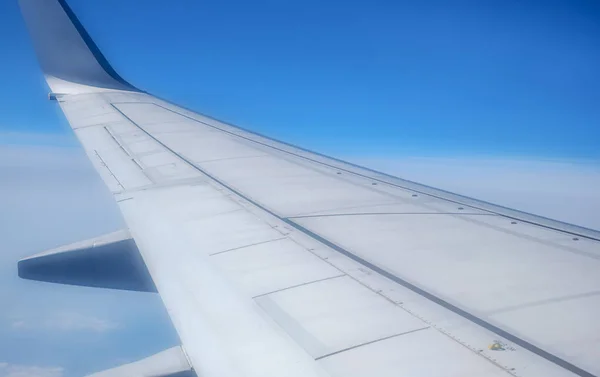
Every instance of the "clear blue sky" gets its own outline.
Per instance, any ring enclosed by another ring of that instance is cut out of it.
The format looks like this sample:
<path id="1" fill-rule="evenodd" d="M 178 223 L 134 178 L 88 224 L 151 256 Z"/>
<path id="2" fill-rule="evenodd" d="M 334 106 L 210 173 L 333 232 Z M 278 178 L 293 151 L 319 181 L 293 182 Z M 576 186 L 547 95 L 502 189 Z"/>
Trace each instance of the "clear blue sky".
<path id="1" fill-rule="evenodd" d="M 599 167 L 600 150 L 600 4 L 596 1 L 510 1 L 316 1 L 272 0 L 252 1 L 67 0 L 114 68 L 135 86 L 196 110 L 299 145 L 338 156 L 385 158 L 399 156 L 435 156 L 442 159 L 484 155 L 496 158 L 583 160 Z M 61 148 L 75 143 L 56 103 L 46 100 L 47 91 L 15 0 L 1 0 L 0 5 L 0 109 L 0 236 L 4 248 L 0 254 L 0 304 L 7 308 L 0 311 L 0 377 L 75 377 L 134 360 L 178 343 L 158 296 L 52 285 L 18 280 L 15 275 L 16 259 L 51 247 L 122 227 L 113 202 L 78 148 Z M 577 183 L 544 193 L 552 200 L 571 205 L 577 196 L 584 197 L 578 213 L 589 207 L 599 176 L 584 171 L 587 190 L 577 191 Z M 538 197 L 545 186 L 555 189 L 561 184 L 554 170 L 547 171 L 543 181 L 535 177 L 538 167 L 518 170 L 515 180 L 539 181 L 526 198 Z M 60 149 L 15 149 L 15 144 L 59 145 Z M 488 173 L 486 191 L 501 185 L 503 179 Z M 420 174 L 431 165 L 418 165 Z M 477 163 L 468 169 L 481 170 Z"/>
<path id="2" fill-rule="evenodd" d="M 190 0 L 166 1 L 70 0 L 71 6 L 116 70 L 136 86 L 208 114 L 290 141 L 333 154 L 476 154 L 598 159 L 600 155 L 600 3 L 594 1 L 375 1 L 222 1 L 214 2 Z M 45 100 L 42 80 L 15 0 L 0 4 L 0 40 L 3 50 L 0 124 L 4 130 L 60 132 L 54 105 Z"/>

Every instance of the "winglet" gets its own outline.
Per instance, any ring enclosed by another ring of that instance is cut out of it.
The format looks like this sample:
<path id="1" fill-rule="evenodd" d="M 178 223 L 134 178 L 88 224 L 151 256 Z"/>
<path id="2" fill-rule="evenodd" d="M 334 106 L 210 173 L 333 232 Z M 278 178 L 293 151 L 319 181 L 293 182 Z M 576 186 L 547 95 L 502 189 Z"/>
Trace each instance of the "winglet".
<path id="1" fill-rule="evenodd" d="M 139 90 L 119 76 L 100 51 L 68 5 L 65 0 L 19 0 L 21 10 L 29 30 L 39 62 L 49 84 L 53 91 L 57 91 L 55 87 L 57 82 L 63 83 L 59 91 L 65 92 L 65 83 L 80 84 L 71 86 L 80 90 L 82 85 L 97 88 L 135 91 Z"/>

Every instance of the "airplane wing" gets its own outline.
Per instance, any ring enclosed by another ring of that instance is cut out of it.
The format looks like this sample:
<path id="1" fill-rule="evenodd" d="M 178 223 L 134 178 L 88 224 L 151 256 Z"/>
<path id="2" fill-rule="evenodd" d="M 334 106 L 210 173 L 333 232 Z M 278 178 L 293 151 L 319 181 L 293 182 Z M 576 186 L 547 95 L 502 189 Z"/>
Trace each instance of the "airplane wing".
<path id="1" fill-rule="evenodd" d="M 290 145 L 195 112 L 143 92 L 116 74 L 64 0 L 19 0 L 52 98 L 61 108 L 89 158 L 117 202 L 129 229 L 37 255 L 19 262 L 19 273 L 24 277 L 63 283 L 158 292 L 181 339 L 182 348 L 166 351 L 157 359 L 140 362 L 124 372 L 130 375 L 170 375 L 190 368 L 199 376 L 217 377 L 260 376 L 545 376 L 600 376 L 600 232 L 516 211 L 411 182 Z"/>

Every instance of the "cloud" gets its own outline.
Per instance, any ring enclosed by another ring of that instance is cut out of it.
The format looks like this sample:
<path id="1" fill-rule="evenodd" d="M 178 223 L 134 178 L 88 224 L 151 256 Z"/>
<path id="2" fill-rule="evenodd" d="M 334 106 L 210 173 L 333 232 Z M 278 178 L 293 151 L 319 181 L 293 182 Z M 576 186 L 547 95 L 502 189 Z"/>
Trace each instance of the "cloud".
<path id="1" fill-rule="evenodd" d="M 64 370 L 62 367 L 45 367 L 25 365 L 11 364 L 4 362 L 0 362 L 0 377 L 62 377 Z"/>
<path id="2" fill-rule="evenodd" d="M 600 195 L 597 188 L 600 187 L 600 164 L 596 161 L 543 160 L 529 157 L 420 157 L 383 157 L 373 158 L 356 156 L 348 159 L 359 164 L 412 181 L 519 210 L 569 223 L 600 230 Z"/>
<path id="3" fill-rule="evenodd" d="M 3 145 L 6 141 L 0 132 L 0 238 L 2 242 L 0 257 L 0 362 L 38 366 L 62 366 L 65 370 L 62 377 L 81 376 L 104 369 L 120 357 L 135 359 L 142 353 L 150 354 L 179 343 L 178 339 L 162 303 L 158 295 L 147 295 L 134 292 L 59 285 L 20 279 L 17 273 L 18 259 L 55 247 L 121 229 L 124 225 L 116 204 L 81 148 L 49 145 Z M 5 366 L 0 377 L 6 377 L 7 371 Z M 55 369 L 54 375 L 41 377 L 60 377 Z M 30 369 L 31 374 L 37 370 Z"/>
<path id="4" fill-rule="evenodd" d="M 63 244 L 92 237 L 115 230 L 122 227 L 122 221 L 115 202 L 81 149 L 68 147 L 5 145 L 0 143 L 0 208 L 2 212 L 0 219 L 0 238 L 3 242 L 3 250 L 7 251 L 0 254 L 0 274 L 13 274 L 13 267 L 18 259 Z"/>
<path id="5" fill-rule="evenodd" d="M 89 331 L 99 333 L 103 333 L 118 328 L 119 324 L 109 320 L 98 318 L 93 316 L 89 316 L 74 312 L 55 312 L 44 318 L 20 318 L 11 322 L 11 328 L 15 330 L 40 330 L 68 332 L 77 331 Z"/>
<path id="6" fill-rule="evenodd" d="M 27 328 L 27 324 L 26 322 L 22 320 L 17 320 L 19 321 L 14 321 L 11 325 L 12 328 L 16 329 Z"/>
<path id="7" fill-rule="evenodd" d="M 0 139 L 3 145 L 20 146 L 33 146 L 40 147 L 44 146 L 51 147 L 72 147 L 78 145 L 77 139 L 73 133 L 40 133 L 18 132 L 12 132 L 0 132 Z"/>
<path id="8" fill-rule="evenodd" d="M 102 319 L 95 317 L 82 315 L 82 314 L 71 312 L 64 312 L 62 313 L 58 313 L 53 317 L 49 318 L 46 322 L 47 327 L 63 331 L 84 331 L 105 332 L 117 328 L 118 324 L 109 320 Z"/>

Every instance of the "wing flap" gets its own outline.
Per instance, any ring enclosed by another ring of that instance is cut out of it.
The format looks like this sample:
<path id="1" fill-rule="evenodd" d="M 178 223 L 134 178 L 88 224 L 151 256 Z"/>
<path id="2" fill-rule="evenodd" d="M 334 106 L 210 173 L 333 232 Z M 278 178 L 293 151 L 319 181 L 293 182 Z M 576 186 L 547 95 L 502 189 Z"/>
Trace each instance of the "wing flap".
<path id="1" fill-rule="evenodd" d="M 340 352 L 404 334 L 429 328 L 428 324 L 404 311 L 394 304 L 344 274 L 328 279 L 324 279 L 285 289 L 259 297 L 255 300 L 283 328 L 297 339 L 314 358 L 318 360 Z"/>
<path id="2" fill-rule="evenodd" d="M 477 357 L 476 353 L 464 352 L 464 347 L 436 330 L 430 328 L 419 331 L 415 331 L 389 338 L 360 347 L 353 348 L 324 358 L 319 361 L 333 376 L 358 377 L 376 376 L 385 377 L 408 376 L 446 376 L 450 377 L 505 376 L 510 375 L 484 358 Z M 468 369 L 463 366 L 469 365 Z"/>
<path id="3" fill-rule="evenodd" d="M 342 272 L 328 264 L 324 263 L 316 256 L 290 239 L 285 238 L 282 234 L 282 238 L 277 238 L 271 241 L 265 241 L 245 246 L 218 252 L 211 255 L 211 261 L 244 291 L 252 297 L 257 297 L 291 287 L 303 285 L 311 282 L 343 276 Z"/>

